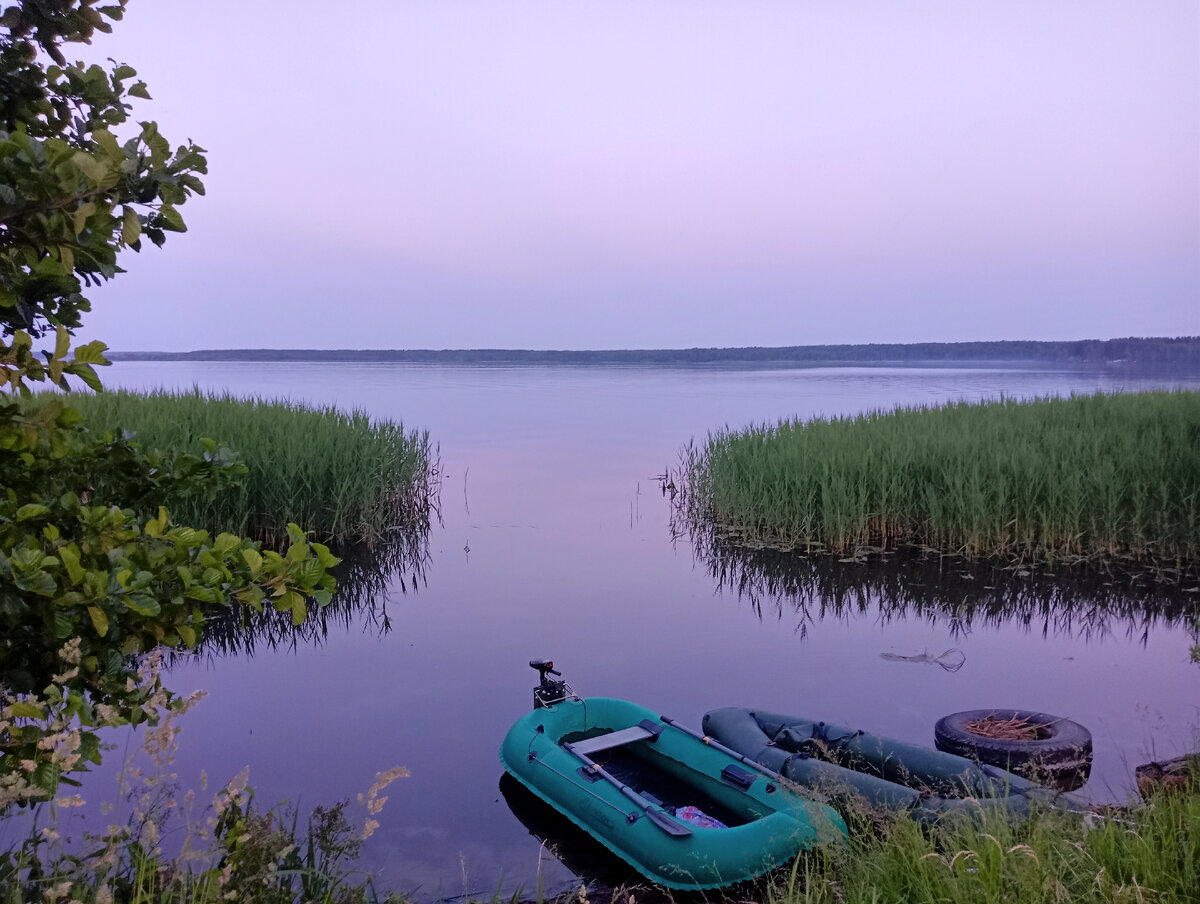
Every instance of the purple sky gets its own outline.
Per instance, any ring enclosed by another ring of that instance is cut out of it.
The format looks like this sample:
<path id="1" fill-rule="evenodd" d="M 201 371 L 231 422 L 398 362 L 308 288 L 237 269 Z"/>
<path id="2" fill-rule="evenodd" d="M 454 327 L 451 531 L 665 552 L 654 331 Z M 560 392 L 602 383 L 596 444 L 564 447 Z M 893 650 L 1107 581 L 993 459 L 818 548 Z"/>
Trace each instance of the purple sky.
<path id="1" fill-rule="evenodd" d="M 135 65 L 156 100 L 136 108 L 176 142 L 189 136 L 209 150 L 208 195 L 185 205 L 190 233 L 121 261 L 130 272 L 96 293 L 83 334 L 122 349 L 178 350 L 207 347 L 457 347 L 609 348 L 1073 338 L 1200 334 L 1200 3 L 1162 0 L 974 3 L 485 2 L 132 0 L 126 20 L 90 50 Z"/>

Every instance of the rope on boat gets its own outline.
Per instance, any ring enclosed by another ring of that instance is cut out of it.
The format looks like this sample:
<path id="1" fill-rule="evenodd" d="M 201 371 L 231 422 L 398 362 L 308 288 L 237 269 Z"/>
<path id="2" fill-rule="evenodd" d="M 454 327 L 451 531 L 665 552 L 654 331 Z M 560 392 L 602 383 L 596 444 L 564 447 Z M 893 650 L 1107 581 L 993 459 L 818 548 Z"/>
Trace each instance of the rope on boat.
<path id="1" fill-rule="evenodd" d="M 645 814 L 628 813 L 607 799 L 597 794 L 568 775 L 561 772 L 538 756 L 532 749 L 529 753 L 530 761 L 543 766 L 580 790 L 608 806 L 623 816 L 627 822 L 631 824 Z"/>

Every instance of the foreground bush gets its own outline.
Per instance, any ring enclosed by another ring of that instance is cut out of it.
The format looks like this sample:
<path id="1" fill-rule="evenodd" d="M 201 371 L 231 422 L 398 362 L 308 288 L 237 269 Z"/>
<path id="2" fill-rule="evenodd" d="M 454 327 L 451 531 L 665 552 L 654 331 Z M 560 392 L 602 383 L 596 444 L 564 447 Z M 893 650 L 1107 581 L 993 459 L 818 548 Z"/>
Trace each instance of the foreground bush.
<path id="1" fill-rule="evenodd" d="M 97 904 L 207 904 L 234 901 L 257 904 L 373 904 L 400 900 L 395 895 L 377 892 L 370 876 L 354 866 L 363 842 L 379 827 L 378 817 L 388 798 L 382 792 L 409 772 L 399 766 L 377 774 L 370 789 L 358 797 L 360 823 L 351 825 L 349 801 L 315 807 L 305 822 L 288 804 L 266 811 L 255 806 L 247 768 L 213 794 L 210 805 L 203 802 L 205 787 L 181 792 L 178 774 L 172 771 L 182 716 L 205 695 L 197 691 L 175 708 L 158 713 L 157 726 L 143 733 L 141 747 L 125 762 L 117 780 L 123 799 L 115 804 L 122 819 L 104 830 L 72 837 L 70 813 L 84 802 L 78 795 L 60 795 L 51 802 L 35 804 L 24 837 L 0 852 L 0 904 L 23 904 L 27 902 Z"/>

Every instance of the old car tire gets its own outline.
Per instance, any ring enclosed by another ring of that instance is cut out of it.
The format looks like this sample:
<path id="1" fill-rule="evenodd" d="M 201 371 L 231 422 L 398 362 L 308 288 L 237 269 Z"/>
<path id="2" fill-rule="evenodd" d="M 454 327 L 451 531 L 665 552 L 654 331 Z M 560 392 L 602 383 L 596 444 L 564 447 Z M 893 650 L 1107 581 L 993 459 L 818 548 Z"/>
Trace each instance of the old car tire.
<path id="1" fill-rule="evenodd" d="M 1012 771 L 1038 782 L 1065 790 L 1073 790 L 1085 783 L 1090 772 L 1092 757 L 1092 736 L 1086 727 L 1074 721 L 1045 713 L 1011 709 L 960 711 L 941 718 L 935 725 L 935 744 L 937 749 Z M 1033 740 L 1002 740 L 985 737 L 966 730 L 966 723 L 987 718 L 1004 720 L 1023 719 L 1040 726 L 1044 725 L 1043 736 Z"/>

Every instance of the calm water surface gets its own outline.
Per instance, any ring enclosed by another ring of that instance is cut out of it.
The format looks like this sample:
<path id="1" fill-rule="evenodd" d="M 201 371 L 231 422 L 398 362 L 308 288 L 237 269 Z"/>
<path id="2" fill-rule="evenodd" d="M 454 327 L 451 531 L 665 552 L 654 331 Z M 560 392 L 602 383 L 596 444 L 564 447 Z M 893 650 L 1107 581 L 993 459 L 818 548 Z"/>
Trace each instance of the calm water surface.
<path id="1" fill-rule="evenodd" d="M 740 705 L 808 715 L 931 746 L 935 719 L 962 708 L 1019 707 L 1070 716 L 1093 731 L 1097 759 L 1085 793 L 1102 800 L 1129 794 L 1133 766 L 1152 755 L 1173 755 L 1194 741 L 1200 719 L 1200 667 L 1188 662 L 1194 634 L 1177 621 L 1114 618 L 1091 622 L 940 619 L 872 607 L 802 617 L 794 601 L 746 596 L 717 579 L 687 541 L 670 541 L 670 511 L 653 478 L 676 464 L 681 446 L 721 426 L 957 400 L 1200 385 L 1200 381 L 1127 379 L 1112 375 L 1000 370 L 835 369 L 789 370 L 445 366 L 172 362 L 118 364 L 105 376 L 108 386 L 208 388 L 356 407 L 430 431 L 443 462 L 442 521 L 429 535 L 430 556 L 416 592 L 397 578 L 377 602 L 386 608 L 391 630 L 361 615 L 330 628 L 326 637 L 277 651 L 205 656 L 173 667 L 168 684 L 181 692 L 204 688 L 209 697 L 185 719 L 175 768 L 184 787 L 198 787 L 202 769 L 216 782 L 247 766 L 260 803 L 328 804 L 366 790 L 378 770 L 405 765 L 413 776 L 395 784 L 364 858 L 379 882 L 428 900 L 521 887 L 560 890 L 574 879 L 516 819 L 500 793 L 497 749 L 508 726 L 531 705 L 531 658 L 554 658 L 579 693 L 630 698 L 694 725 L 713 706 Z M 967 656 L 961 670 L 881 658 L 881 654 L 939 653 L 953 646 Z M 89 801 L 116 798 L 108 762 L 85 788 Z"/>

